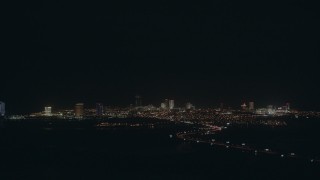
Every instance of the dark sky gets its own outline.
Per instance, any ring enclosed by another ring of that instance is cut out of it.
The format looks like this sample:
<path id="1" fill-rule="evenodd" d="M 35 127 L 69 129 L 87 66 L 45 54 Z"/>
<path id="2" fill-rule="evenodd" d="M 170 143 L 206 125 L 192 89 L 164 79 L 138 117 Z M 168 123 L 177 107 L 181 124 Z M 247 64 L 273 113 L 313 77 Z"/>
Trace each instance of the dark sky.
<path id="1" fill-rule="evenodd" d="M 1 56 L 1 77 L 0 100 L 6 102 L 9 113 L 23 113 L 31 111 L 41 111 L 46 104 L 57 108 L 72 107 L 75 102 L 85 102 L 89 107 L 98 101 L 108 105 L 117 105 L 122 106 L 133 103 L 135 93 L 143 96 L 144 103 L 158 105 L 163 98 L 175 98 L 178 105 L 190 101 L 199 107 L 214 106 L 221 102 L 237 107 L 243 101 L 255 101 L 258 106 L 273 104 L 280 105 L 288 101 L 295 107 L 301 109 L 320 110 L 319 63 L 319 20 L 317 4 L 309 4 L 303 1 L 274 2 L 268 1 L 254 1 L 250 2 L 221 0 L 207 2 L 187 1 L 175 2 L 171 0 L 165 1 L 106 1 L 102 2 L 84 1 L 46 0 L 48 1 L 22 1 L 9 5 L 5 12 L 2 39 L 3 46 Z"/>

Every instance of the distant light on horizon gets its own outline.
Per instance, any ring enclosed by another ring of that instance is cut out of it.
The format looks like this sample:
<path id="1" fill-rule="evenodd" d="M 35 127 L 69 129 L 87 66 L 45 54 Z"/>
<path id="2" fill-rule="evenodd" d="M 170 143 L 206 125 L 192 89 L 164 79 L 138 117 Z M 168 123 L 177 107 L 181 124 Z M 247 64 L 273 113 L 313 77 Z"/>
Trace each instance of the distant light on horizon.
<path id="1" fill-rule="evenodd" d="M 48 106 L 50 107 L 45 107 L 44 114 L 46 116 L 52 116 L 52 107 Z"/>
<path id="2" fill-rule="evenodd" d="M 0 116 L 5 116 L 5 103 L 0 101 Z"/>

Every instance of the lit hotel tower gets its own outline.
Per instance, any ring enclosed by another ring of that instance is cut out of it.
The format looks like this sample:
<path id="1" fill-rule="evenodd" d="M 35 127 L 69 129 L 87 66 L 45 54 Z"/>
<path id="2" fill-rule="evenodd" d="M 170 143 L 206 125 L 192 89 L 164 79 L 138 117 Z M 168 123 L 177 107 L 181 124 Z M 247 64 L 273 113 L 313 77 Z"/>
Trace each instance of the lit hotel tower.
<path id="1" fill-rule="evenodd" d="M 249 102 L 249 110 L 252 111 L 254 110 L 254 102 Z"/>
<path id="2" fill-rule="evenodd" d="M 4 116 L 5 114 L 5 103 L 0 101 L 0 116 Z"/>
<path id="3" fill-rule="evenodd" d="M 170 110 L 174 108 L 174 100 L 169 100 L 169 108 Z"/>
<path id="4" fill-rule="evenodd" d="M 244 102 L 241 106 L 241 107 L 244 112 L 247 108 L 247 106 Z"/>
<path id="5" fill-rule="evenodd" d="M 98 116 L 102 116 L 103 114 L 103 104 L 101 103 L 96 103 L 96 115 Z"/>
<path id="6" fill-rule="evenodd" d="M 75 106 L 75 116 L 76 118 L 80 118 L 83 117 L 84 113 L 84 104 L 82 103 L 77 103 Z"/>
<path id="7" fill-rule="evenodd" d="M 160 107 L 162 108 L 160 109 L 167 109 L 166 103 L 161 103 Z"/>
<path id="8" fill-rule="evenodd" d="M 189 101 L 187 104 L 186 102 L 186 106 L 185 109 L 188 110 L 192 109 L 193 106 L 192 105 Z"/>
<path id="9" fill-rule="evenodd" d="M 45 107 L 45 108 L 44 112 L 45 116 L 52 116 L 52 107 Z"/>

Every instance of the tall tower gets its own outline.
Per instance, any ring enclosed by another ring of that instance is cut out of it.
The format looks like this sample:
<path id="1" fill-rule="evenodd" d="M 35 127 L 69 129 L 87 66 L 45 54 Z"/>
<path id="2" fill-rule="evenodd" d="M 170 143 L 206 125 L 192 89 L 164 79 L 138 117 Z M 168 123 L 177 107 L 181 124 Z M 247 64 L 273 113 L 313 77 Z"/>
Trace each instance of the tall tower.
<path id="1" fill-rule="evenodd" d="M 101 103 L 96 103 L 96 115 L 98 116 L 102 116 L 104 112 L 103 104 Z"/>
<path id="2" fill-rule="evenodd" d="M 249 109 L 250 111 L 254 111 L 254 102 L 249 102 Z"/>
<path id="3" fill-rule="evenodd" d="M 185 109 L 188 110 L 192 109 L 192 105 L 189 101 L 187 104 L 186 102 L 186 106 Z"/>
<path id="4" fill-rule="evenodd" d="M 247 106 L 244 102 L 241 106 L 241 107 L 243 111 L 247 110 Z"/>
<path id="5" fill-rule="evenodd" d="M 52 116 L 52 107 L 45 107 L 44 114 L 46 116 Z"/>
<path id="6" fill-rule="evenodd" d="M 84 104 L 82 103 L 77 103 L 75 106 L 75 116 L 76 118 L 80 118 L 83 117 L 84 113 Z"/>
<path id="7" fill-rule="evenodd" d="M 162 108 L 160 109 L 167 109 L 167 107 L 166 103 L 161 103 L 160 107 Z"/>
<path id="8" fill-rule="evenodd" d="M 286 110 L 290 110 L 290 103 L 287 102 L 286 105 Z"/>
<path id="9" fill-rule="evenodd" d="M 142 97 L 138 95 L 136 95 L 135 98 L 135 106 L 138 107 L 142 105 Z"/>
<path id="10" fill-rule="evenodd" d="M 174 108 L 174 100 L 169 100 L 169 108 L 170 110 Z"/>
<path id="11" fill-rule="evenodd" d="M 5 116 L 5 103 L 0 101 L 0 116 Z"/>

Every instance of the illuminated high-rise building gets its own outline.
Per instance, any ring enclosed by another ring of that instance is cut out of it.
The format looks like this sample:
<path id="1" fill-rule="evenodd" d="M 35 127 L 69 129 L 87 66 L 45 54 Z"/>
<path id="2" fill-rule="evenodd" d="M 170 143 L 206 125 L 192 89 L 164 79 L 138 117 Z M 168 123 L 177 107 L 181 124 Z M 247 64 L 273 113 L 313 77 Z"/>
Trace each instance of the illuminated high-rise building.
<path id="1" fill-rule="evenodd" d="M 241 106 L 242 110 L 247 110 L 247 106 L 244 102 Z"/>
<path id="2" fill-rule="evenodd" d="M 272 105 L 268 105 L 267 108 L 267 114 L 271 114 L 269 115 L 275 114 L 275 107 Z"/>
<path id="3" fill-rule="evenodd" d="M 138 95 L 136 95 L 135 98 L 135 106 L 137 107 L 142 106 L 142 97 Z"/>
<path id="4" fill-rule="evenodd" d="M 193 106 L 189 101 L 187 104 L 186 102 L 186 110 L 194 110 L 195 108 L 194 104 Z"/>
<path id="5" fill-rule="evenodd" d="M 102 116 L 104 112 L 103 104 L 101 103 L 96 103 L 96 115 L 98 116 Z"/>
<path id="6" fill-rule="evenodd" d="M 5 116 L 5 103 L 0 101 L 0 116 Z"/>
<path id="7" fill-rule="evenodd" d="M 161 109 L 167 109 L 165 110 L 172 109 L 173 109 L 174 105 L 174 101 L 173 100 L 165 99 L 163 103 L 161 103 Z"/>
<path id="8" fill-rule="evenodd" d="M 80 118 L 83 117 L 84 113 L 84 104 L 82 103 L 77 103 L 75 106 L 75 116 L 76 118 Z"/>
<path id="9" fill-rule="evenodd" d="M 169 100 L 169 108 L 170 110 L 174 108 L 174 100 Z"/>
<path id="10" fill-rule="evenodd" d="M 52 116 L 52 107 L 45 107 L 44 114 L 46 116 Z"/>
<path id="11" fill-rule="evenodd" d="M 286 103 L 286 110 L 290 110 L 290 103 Z"/>
<path id="12" fill-rule="evenodd" d="M 192 104 L 189 102 L 187 103 L 186 104 L 186 110 L 190 110 L 192 108 Z"/>
<path id="13" fill-rule="evenodd" d="M 161 109 L 167 109 L 167 107 L 166 103 L 161 103 L 161 107 L 160 105 Z"/>
<path id="14" fill-rule="evenodd" d="M 249 110 L 252 111 L 254 110 L 254 102 L 249 102 Z"/>

